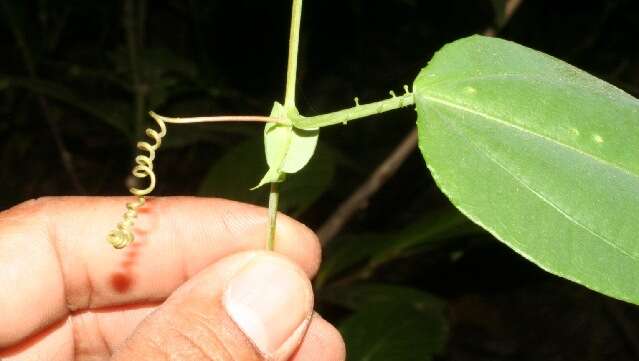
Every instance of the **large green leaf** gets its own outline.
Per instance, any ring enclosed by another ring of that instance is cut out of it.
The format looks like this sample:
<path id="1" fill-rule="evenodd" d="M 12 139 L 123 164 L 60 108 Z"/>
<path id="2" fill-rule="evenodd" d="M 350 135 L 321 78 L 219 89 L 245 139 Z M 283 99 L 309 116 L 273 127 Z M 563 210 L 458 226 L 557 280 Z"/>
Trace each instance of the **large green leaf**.
<path id="1" fill-rule="evenodd" d="M 547 270 L 619 299 L 639 303 L 639 129 L 639 101 L 611 85 L 552 57 L 505 40 L 474 36 L 451 43 L 440 50 L 415 80 L 414 89 L 418 115 L 419 144 L 429 169 L 440 188 L 463 213 L 522 255 Z"/>

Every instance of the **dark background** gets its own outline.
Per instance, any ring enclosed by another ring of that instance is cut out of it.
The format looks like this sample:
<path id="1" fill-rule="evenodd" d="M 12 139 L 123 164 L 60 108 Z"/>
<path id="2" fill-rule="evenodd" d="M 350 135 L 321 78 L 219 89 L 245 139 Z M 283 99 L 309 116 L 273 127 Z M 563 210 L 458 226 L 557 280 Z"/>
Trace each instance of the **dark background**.
<path id="1" fill-rule="evenodd" d="M 139 112 L 152 110 L 171 116 L 242 114 L 268 114 L 274 101 L 283 101 L 290 8 L 289 1 L 62 1 L 0 1 L 0 210 L 31 198 L 49 195 L 125 195 L 136 142 L 151 122 Z M 349 300 L 356 285 L 375 282 L 402 288 L 387 291 L 386 298 L 393 298 L 393 290 L 418 290 L 432 298 L 438 318 L 432 334 L 421 334 L 420 325 L 383 337 L 407 340 L 415 336 L 438 340 L 439 360 L 639 360 L 639 314 L 636 307 L 610 299 L 546 273 L 459 217 L 435 186 L 417 150 L 325 251 L 326 267 L 318 284 L 318 307 L 327 319 L 342 326 L 355 356 L 358 347 L 366 349 L 349 330 L 376 317 L 373 311 Z M 306 0 L 303 13 L 297 101 L 301 114 L 312 115 L 352 106 L 355 95 L 363 102 L 378 100 L 410 83 L 436 50 L 446 43 L 497 25 L 496 1 L 343 0 Z M 583 1 L 525 0 L 499 36 L 548 53 L 585 70 L 639 97 L 639 0 Z M 245 189 L 256 184 L 266 167 L 259 145 L 263 127 L 254 124 L 172 125 L 155 165 L 159 179 L 155 195 L 216 195 L 265 205 L 265 192 L 250 193 Z M 283 189 L 283 210 L 316 229 L 414 126 L 415 111 L 408 109 L 322 130 L 318 152 L 305 174 L 290 177 L 290 187 Z M 413 231 L 426 233 L 438 225 L 438 214 L 462 220 L 433 237 L 413 236 L 411 246 L 389 253 L 387 247 Z M 388 359 L 429 359 L 411 352 Z"/>

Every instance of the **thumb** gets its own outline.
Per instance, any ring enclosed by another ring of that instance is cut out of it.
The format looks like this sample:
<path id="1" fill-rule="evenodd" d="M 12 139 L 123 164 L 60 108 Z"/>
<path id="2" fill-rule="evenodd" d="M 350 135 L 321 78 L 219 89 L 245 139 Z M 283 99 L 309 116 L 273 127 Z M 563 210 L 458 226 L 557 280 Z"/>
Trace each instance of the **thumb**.
<path id="1" fill-rule="evenodd" d="M 225 258 L 208 267 L 179 288 L 154 312 L 146 318 L 115 353 L 112 360 L 126 361 L 175 359 L 184 360 L 218 360 L 222 361 L 285 360 L 289 358 L 300 343 L 310 322 L 313 310 L 313 295 L 310 283 L 305 273 L 290 261 L 274 253 L 261 251 L 254 251 L 236 254 Z"/>

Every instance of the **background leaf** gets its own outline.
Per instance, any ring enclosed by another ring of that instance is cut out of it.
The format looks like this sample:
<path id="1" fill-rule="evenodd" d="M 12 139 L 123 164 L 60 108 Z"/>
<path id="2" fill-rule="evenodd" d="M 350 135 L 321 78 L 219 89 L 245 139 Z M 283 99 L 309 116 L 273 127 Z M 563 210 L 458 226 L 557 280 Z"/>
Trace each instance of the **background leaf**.
<path id="1" fill-rule="evenodd" d="M 378 361 L 385 360 L 418 361 L 432 360 L 434 355 L 441 352 L 446 341 L 447 326 L 441 309 L 432 296 L 410 289 L 397 289 L 400 287 L 369 286 L 357 289 L 369 295 L 375 294 L 377 302 L 372 302 L 364 305 L 350 317 L 343 322 L 339 328 L 344 338 L 348 352 L 348 360 L 361 361 Z M 392 298 L 394 291 L 403 294 L 407 298 Z"/>
<path id="2" fill-rule="evenodd" d="M 368 282 L 366 283 L 359 283 L 342 286 L 334 286 L 323 290 L 321 294 L 322 299 L 333 304 L 348 308 L 352 310 L 356 310 L 381 304 L 396 303 L 404 303 L 412 305 L 415 308 L 421 310 L 429 310 L 435 315 L 439 315 L 443 319 L 446 304 L 442 299 L 430 294 L 414 288 L 390 284 Z"/>
<path id="3" fill-rule="evenodd" d="M 77 94 L 71 89 L 61 84 L 43 80 L 13 77 L 8 80 L 11 87 L 12 86 L 26 89 L 34 93 L 45 96 L 82 110 L 107 124 L 112 127 L 127 135 L 131 133 L 128 123 L 127 116 L 130 111 L 128 104 L 114 101 L 107 105 L 108 101 L 92 102 Z"/>
<path id="4" fill-rule="evenodd" d="M 382 233 L 367 233 L 342 236 L 331 243 L 325 254 L 321 269 L 316 277 L 316 286 L 321 286 L 330 279 L 347 270 L 353 271 L 353 267 L 360 266 L 359 272 L 362 277 L 366 277 L 378 267 L 383 264 L 405 256 L 416 248 L 423 252 L 427 248 L 431 250 L 446 243 L 452 239 L 473 234 L 484 233 L 481 229 L 472 224 L 469 220 L 455 209 L 442 209 L 437 212 L 427 214 L 412 224 L 406 226 L 400 231 L 393 231 Z"/>
<path id="5" fill-rule="evenodd" d="M 414 84 L 418 114 L 419 144 L 427 164 L 440 188 L 462 212 L 521 254 L 547 270 L 614 297 L 639 304 L 639 224 L 636 220 L 639 206 L 639 101 L 620 90 L 580 70 L 547 55 L 504 40 L 475 36 L 446 45 L 419 75 Z"/>

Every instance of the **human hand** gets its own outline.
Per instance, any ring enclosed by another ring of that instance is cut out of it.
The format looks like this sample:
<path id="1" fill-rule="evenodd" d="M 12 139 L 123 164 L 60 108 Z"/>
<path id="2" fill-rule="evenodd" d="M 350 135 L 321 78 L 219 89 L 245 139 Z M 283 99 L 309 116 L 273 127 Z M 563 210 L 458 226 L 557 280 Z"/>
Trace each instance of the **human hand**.
<path id="1" fill-rule="evenodd" d="M 309 279 L 317 270 L 320 260 L 320 249 L 316 236 L 306 227 L 286 216 L 278 217 L 276 253 L 263 251 L 266 235 L 266 211 L 260 208 L 227 200 L 175 197 L 150 199 L 140 211 L 135 228 L 136 241 L 124 250 L 116 250 L 104 239 L 124 211 L 125 198 L 64 198 L 48 198 L 26 202 L 0 214 L 0 360 L 204 360 L 241 361 L 250 360 L 339 361 L 345 358 L 344 345 L 339 333 L 313 311 L 313 296 Z"/>

